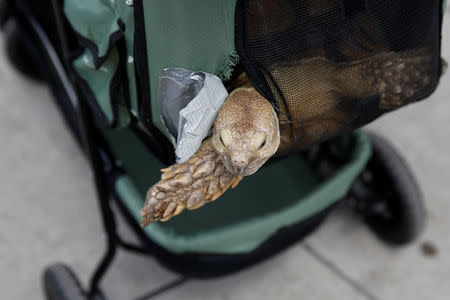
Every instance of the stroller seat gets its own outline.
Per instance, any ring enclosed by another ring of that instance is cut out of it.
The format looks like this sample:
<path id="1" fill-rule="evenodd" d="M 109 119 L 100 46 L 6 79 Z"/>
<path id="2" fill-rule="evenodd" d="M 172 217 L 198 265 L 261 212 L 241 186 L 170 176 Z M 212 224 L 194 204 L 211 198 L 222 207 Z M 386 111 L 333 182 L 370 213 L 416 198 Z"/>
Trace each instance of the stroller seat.
<path id="1" fill-rule="evenodd" d="M 351 142 L 347 148 L 346 161 L 328 180 L 321 180 L 309 162 L 305 160 L 301 154 L 291 156 L 275 161 L 252 176 L 244 179 L 239 187 L 224 194 L 219 200 L 209 204 L 199 210 L 188 211 L 170 221 L 154 223 L 143 229 L 149 237 L 163 247 L 174 253 L 190 252 L 195 253 L 235 254 L 253 251 L 282 227 L 289 226 L 318 213 L 344 197 L 350 187 L 351 183 L 365 165 L 370 155 L 370 144 L 366 135 L 359 130 L 351 134 Z M 115 186 L 117 194 L 137 223 L 140 219 L 139 212 L 143 205 L 148 183 L 157 181 L 160 175 L 159 169 L 166 167 L 144 147 L 135 136 L 124 129 L 117 132 L 104 132 L 114 156 L 121 161 L 126 174 L 117 179 Z"/>

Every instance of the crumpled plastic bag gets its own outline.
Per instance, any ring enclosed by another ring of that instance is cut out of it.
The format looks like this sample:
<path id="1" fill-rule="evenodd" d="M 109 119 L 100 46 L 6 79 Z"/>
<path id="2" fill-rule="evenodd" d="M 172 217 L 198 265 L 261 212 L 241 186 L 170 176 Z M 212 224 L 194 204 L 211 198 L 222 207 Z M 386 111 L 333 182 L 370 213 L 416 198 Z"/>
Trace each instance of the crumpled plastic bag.
<path id="1" fill-rule="evenodd" d="M 212 127 L 218 111 L 228 95 L 228 94 L 220 78 L 214 75 L 201 72 L 193 72 L 178 68 L 166 68 L 159 81 L 159 91 L 158 95 L 161 117 L 168 131 L 172 136 L 178 164 L 188 160 L 197 150 L 206 136 L 207 137 Z"/>

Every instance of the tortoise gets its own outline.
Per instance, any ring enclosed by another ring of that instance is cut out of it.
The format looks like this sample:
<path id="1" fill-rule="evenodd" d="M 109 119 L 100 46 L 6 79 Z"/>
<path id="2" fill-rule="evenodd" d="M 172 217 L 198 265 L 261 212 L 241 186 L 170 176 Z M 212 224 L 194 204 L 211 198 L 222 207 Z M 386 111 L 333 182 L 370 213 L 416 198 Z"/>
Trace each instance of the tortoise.
<path id="1" fill-rule="evenodd" d="M 343 98 L 353 101 L 376 94 L 379 95 L 379 108 L 383 110 L 391 110 L 420 97 L 423 90 L 431 82 L 430 71 L 431 58 L 425 49 L 421 48 L 399 52 L 383 52 L 371 57 L 349 63 L 334 62 L 321 55 L 301 60 L 293 66 L 278 65 L 271 69 L 273 76 L 296 76 L 301 80 L 302 86 L 286 97 L 285 102 L 278 101 L 277 109 L 252 86 L 244 72 L 234 83 L 235 89 L 231 92 L 218 112 L 214 125 L 212 136 L 204 140 L 197 152 L 185 162 L 162 169 L 161 180 L 150 188 L 146 196 L 145 204 L 141 211 L 142 227 L 159 220 L 166 221 L 179 214 L 185 209 L 193 210 L 219 198 L 227 189 L 236 187 L 244 177 L 253 174 L 274 155 L 295 148 L 296 133 L 301 132 L 304 144 L 308 145 L 326 135 L 337 131 L 342 125 L 349 121 L 349 114 L 339 110 L 338 106 Z M 292 116 L 288 121 L 283 113 L 289 110 Z M 314 122 L 305 122 L 305 120 L 317 120 Z M 299 110 L 299 102 L 303 104 Z"/>

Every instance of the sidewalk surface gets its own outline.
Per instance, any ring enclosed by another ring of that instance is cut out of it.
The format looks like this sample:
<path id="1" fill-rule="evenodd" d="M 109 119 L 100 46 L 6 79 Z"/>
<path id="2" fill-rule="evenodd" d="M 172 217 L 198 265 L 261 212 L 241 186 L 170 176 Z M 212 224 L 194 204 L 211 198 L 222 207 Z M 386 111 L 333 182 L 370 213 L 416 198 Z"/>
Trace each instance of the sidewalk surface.
<path id="1" fill-rule="evenodd" d="M 450 200 L 448 188 L 450 184 L 450 76 L 448 72 L 441 80 L 440 86 L 430 99 L 385 116 L 368 127 L 386 136 L 405 155 L 422 187 L 428 211 L 428 222 L 426 231 L 419 241 L 406 248 L 396 249 L 388 247 L 375 238 L 361 222 L 342 211 L 335 212 L 321 228 L 302 243 L 266 262 L 233 276 L 207 281 L 191 281 L 162 295 L 157 299 L 299 299 L 332 300 L 372 299 L 397 300 L 450 299 Z M 40 284 L 41 271 L 49 264 L 62 261 L 71 265 L 84 283 L 104 249 L 104 235 L 101 229 L 98 209 L 88 165 L 64 124 L 47 88 L 41 84 L 27 80 L 10 67 L 4 56 L 0 53 L 0 256 L 0 299 L 43 299 Z M 175 280 L 177 276 L 161 267 L 152 259 L 120 253 L 111 271 L 103 283 L 106 293 L 112 299 L 126 299 Z M 448 8 L 443 31 L 443 56 L 450 60 L 450 13 Z M 436 255 L 425 255 L 422 247 L 425 242 L 436 246 Z M 0 38 L 0 50 L 4 42 Z M 120 230 L 127 232 L 123 225 Z"/>

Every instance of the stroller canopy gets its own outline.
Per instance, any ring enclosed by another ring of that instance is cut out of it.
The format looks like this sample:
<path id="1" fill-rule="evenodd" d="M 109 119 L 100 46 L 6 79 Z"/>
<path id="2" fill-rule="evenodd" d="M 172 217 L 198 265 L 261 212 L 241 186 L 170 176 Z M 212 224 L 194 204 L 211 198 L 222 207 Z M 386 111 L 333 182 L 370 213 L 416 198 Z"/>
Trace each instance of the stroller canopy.
<path id="1" fill-rule="evenodd" d="M 107 127 L 125 127 L 133 118 L 151 134 L 157 131 L 169 136 L 161 120 L 157 99 L 159 78 L 166 67 L 175 67 L 216 74 L 225 81 L 229 79 L 238 63 L 243 66 L 254 87 L 273 104 L 279 116 L 282 139 L 294 149 L 303 148 L 341 132 L 362 126 L 384 113 L 428 96 L 437 86 L 441 68 L 440 53 L 440 28 L 443 3 L 439 0 L 304 0 L 300 1 L 282 0 L 185 0 L 135 1 L 66 0 L 64 9 L 69 22 L 78 34 L 82 51 L 73 64 L 92 106 Z"/>

